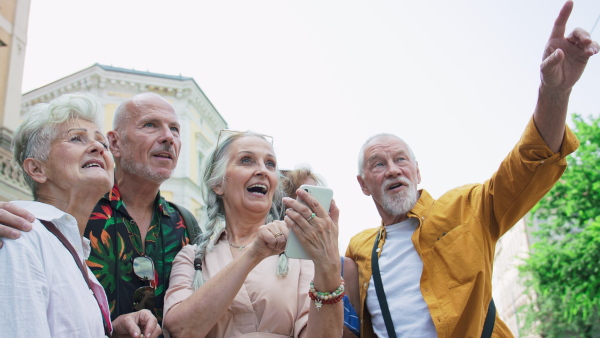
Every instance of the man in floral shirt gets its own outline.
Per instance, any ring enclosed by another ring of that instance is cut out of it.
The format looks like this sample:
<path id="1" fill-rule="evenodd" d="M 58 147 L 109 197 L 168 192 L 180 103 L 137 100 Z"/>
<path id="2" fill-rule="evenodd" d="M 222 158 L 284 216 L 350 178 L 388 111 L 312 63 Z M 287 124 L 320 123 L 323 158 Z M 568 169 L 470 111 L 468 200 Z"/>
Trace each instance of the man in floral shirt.
<path id="1" fill-rule="evenodd" d="M 168 287 L 172 261 L 181 248 L 189 242 L 186 225 L 178 211 L 159 194 L 160 185 L 171 176 L 176 166 L 181 145 L 179 121 L 174 108 L 162 97 L 153 93 L 144 93 L 132 97 L 118 106 L 113 119 L 113 131 L 108 132 L 109 146 L 116 162 L 115 183 L 112 190 L 97 203 L 83 235 L 91 241 L 91 253 L 87 263 L 106 291 L 113 320 L 120 315 L 134 311 L 134 293 L 146 290 L 147 302 L 136 303 L 137 309 L 147 308 L 153 312 L 161 324 L 164 295 Z M 2 204 L 0 208 L 6 211 L 0 216 L 0 223 L 29 232 L 34 216 L 9 204 Z M 144 272 L 134 272 L 133 261 L 141 257 L 144 262 L 152 261 L 151 268 Z M 139 277 L 150 277 L 151 281 L 144 280 Z"/>
<path id="2" fill-rule="evenodd" d="M 161 323 L 164 295 L 168 287 L 172 261 L 181 248 L 189 242 L 186 227 L 181 216 L 159 193 L 160 185 L 171 176 L 176 166 L 181 146 L 180 127 L 175 109 L 163 98 L 151 92 L 137 95 L 122 103 L 116 110 L 113 121 L 113 129 L 107 135 L 116 166 L 114 188 L 96 206 L 89 220 L 84 236 L 90 239 L 93 248 L 87 263 L 107 292 L 112 318 L 135 310 L 133 295 L 140 288 L 148 286 L 149 282 L 143 280 L 133 271 L 133 259 L 148 256 L 154 263 L 154 281 L 150 282 L 154 290 L 154 301 L 150 308 Z"/>

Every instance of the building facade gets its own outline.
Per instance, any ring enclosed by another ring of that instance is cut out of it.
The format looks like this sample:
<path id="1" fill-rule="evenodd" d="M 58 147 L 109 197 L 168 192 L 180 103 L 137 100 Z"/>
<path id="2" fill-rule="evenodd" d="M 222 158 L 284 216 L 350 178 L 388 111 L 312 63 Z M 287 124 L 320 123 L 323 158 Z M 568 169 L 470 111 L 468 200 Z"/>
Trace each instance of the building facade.
<path id="1" fill-rule="evenodd" d="M 197 217 L 201 215 L 205 205 L 200 191 L 201 173 L 201 164 L 205 156 L 216 142 L 220 130 L 226 128 L 227 124 L 197 84 L 193 78 L 145 72 L 96 64 L 90 67 L 58 80 L 42 87 L 23 94 L 21 116 L 26 113 L 28 108 L 40 102 L 47 102 L 65 93 L 74 92 L 92 93 L 100 98 L 104 104 L 103 122 L 105 131 L 111 130 L 114 111 L 121 102 L 139 93 L 152 92 L 160 95 L 172 104 L 178 114 L 181 126 L 181 136 L 182 146 L 177 167 L 172 177 L 161 185 L 162 196 L 191 210 Z"/>
<path id="2" fill-rule="evenodd" d="M 523 282 L 519 273 L 519 267 L 529 255 L 532 239 L 524 217 L 517 224 L 501 237 L 496 246 L 493 275 L 492 277 L 494 302 L 496 306 L 498 314 L 511 330 L 515 337 L 539 337 L 539 335 L 526 333 L 524 328 L 523 316 L 521 315 L 522 307 L 530 302 L 532 296 L 527 294 L 527 290 Z"/>
<path id="3" fill-rule="evenodd" d="M 0 201 L 31 199 L 29 189 L 24 183 L 19 172 L 11 164 L 12 154 L 10 147 L 13 132 L 18 125 L 21 102 L 21 90 L 27 40 L 27 34 L 30 4 L 30 0 L 3 0 L 0 4 Z"/>

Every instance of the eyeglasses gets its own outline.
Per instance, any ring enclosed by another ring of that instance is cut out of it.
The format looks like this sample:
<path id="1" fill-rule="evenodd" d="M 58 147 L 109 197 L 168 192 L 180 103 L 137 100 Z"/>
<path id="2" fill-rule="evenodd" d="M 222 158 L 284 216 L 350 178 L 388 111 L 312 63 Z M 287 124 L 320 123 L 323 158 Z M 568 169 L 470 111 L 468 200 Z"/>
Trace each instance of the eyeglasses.
<path id="1" fill-rule="evenodd" d="M 238 131 L 226 129 L 221 129 L 217 140 L 216 147 L 217 149 L 221 142 L 235 135 L 243 134 L 247 132 L 245 131 Z M 272 146 L 273 144 L 273 137 L 268 135 L 257 133 L 248 134 L 266 138 L 268 142 L 270 142 Z"/>
<path id="2" fill-rule="evenodd" d="M 149 309 L 154 310 L 154 303 L 156 283 L 155 272 L 153 261 L 149 256 L 134 257 L 132 261 L 133 271 L 142 281 L 148 281 L 150 285 L 139 288 L 133 293 L 133 306 L 135 310 Z"/>

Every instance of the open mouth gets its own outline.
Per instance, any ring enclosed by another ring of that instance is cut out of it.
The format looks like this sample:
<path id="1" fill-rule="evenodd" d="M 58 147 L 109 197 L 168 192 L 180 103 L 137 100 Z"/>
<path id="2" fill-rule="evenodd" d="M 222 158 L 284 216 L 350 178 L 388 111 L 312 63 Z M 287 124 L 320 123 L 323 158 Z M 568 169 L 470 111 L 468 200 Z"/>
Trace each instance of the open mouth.
<path id="1" fill-rule="evenodd" d="M 398 182 L 393 184 L 389 186 L 388 185 L 388 190 L 392 190 L 400 187 L 404 185 L 402 182 Z"/>
<path id="2" fill-rule="evenodd" d="M 104 167 L 102 163 L 98 162 L 88 162 L 81 167 L 85 169 L 87 168 L 98 167 L 104 169 Z"/>
<path id="3" fill-rule="evenodd" d="M 259 184 L 255 184 L 250 186 L 246 189 L 251 193 L 265 195 L 267 194 L 268 189 L 266 185 Z"/>
<path id="4" fill-rule="evenodd" d="M 173 158 L 172 154 L 163 152 L 159 152 L 161 153 L 156 153 L 152 155 L 155 157 L 162 158 L 171 159 Z"/>

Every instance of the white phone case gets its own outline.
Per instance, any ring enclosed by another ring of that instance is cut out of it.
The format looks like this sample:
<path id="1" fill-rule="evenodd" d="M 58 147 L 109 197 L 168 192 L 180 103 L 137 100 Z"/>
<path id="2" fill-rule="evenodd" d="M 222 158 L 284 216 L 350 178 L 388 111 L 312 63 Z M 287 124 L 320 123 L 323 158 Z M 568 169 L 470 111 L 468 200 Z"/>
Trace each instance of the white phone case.
<path id="1" fill-rule="evenodd" d="M 319 202 L 319 203 L 328 213 L 330 207 L 333 195 L 333 191 L 329 188 L 310 185 L 301 185 L 300 188 L 306 191 Z M 302 246 L 293 231 L 290 230 L 286 246 L 285 253 L 288 258 L 307 259 L 311 259 Z M 304 203 L 300 198 L 296 199 Z"/>

